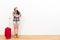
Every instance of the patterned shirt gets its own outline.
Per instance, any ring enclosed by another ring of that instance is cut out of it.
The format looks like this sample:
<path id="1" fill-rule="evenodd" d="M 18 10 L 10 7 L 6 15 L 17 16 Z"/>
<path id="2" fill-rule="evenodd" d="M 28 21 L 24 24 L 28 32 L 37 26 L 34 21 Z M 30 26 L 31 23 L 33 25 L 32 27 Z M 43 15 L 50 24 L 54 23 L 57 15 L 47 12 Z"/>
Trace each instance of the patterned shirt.
<path id="1" fill-rule="evenodd" d="M 14 16 L 13 19 L 13 21 L 20 21 L 20 17 L 18 17 Z M 12 13 L 17 15 L 16 12 L 14 12 Z"/>

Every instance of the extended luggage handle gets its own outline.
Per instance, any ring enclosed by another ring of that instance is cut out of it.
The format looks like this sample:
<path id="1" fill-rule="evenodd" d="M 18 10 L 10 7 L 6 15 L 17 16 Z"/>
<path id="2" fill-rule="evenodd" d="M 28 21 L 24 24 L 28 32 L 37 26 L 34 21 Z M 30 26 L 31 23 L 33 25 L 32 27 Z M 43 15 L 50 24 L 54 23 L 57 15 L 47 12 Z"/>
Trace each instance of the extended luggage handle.
<path id="1" fill-rule="evenodd" d="M 9 26 L 11 26 L 10 22 L 11 20 L 10 16 L 9 18 Z"/>

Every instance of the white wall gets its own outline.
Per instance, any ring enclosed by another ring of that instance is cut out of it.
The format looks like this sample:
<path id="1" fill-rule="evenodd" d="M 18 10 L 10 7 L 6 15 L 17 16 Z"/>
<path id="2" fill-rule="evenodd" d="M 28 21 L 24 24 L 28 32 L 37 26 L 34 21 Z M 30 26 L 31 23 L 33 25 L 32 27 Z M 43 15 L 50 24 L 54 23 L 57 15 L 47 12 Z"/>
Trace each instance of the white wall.
<path id="1" fill-rule="evenodd" d="M 13 19 L 9 20 L 9 17 L 13 18 L 12 17 L 13 8 L 16 6 L 18 6 L 19 10 L 20 11 L 22 15 L 20 23 L 19 32 L 19 36 L 20 34 L 23 35 L 54 35 L 58 34 L 56 35 L 60 34 L 60 0 L 1 0 L 0 3 L 0 34 L 3 35 L 4 33 L 4 29 L 8 26 L 12 28 L 12 34 L 13 32 L 13 26 L 12 20 Z M 10 20 L 10 25 L 9 23 Z"/>

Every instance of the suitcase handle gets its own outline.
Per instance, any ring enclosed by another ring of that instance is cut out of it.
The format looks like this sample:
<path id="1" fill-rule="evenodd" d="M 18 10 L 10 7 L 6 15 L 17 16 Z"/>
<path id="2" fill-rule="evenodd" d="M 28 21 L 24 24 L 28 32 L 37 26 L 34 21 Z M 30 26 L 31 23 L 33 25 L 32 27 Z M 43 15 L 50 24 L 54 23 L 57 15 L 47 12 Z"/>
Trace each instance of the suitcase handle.
<path id="1" fill-rule="evenodd" d="M 10 16 L 9 18 L 9 26 L 11 26 L 10 22 L 11 20 Z"/>

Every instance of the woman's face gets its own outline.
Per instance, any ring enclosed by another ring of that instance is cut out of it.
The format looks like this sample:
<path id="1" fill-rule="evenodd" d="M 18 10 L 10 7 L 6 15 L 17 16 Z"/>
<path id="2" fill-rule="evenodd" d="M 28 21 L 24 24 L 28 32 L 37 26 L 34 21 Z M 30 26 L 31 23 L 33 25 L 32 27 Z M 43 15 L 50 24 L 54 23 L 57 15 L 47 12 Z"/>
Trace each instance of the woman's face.
<path id="1" fill-rule="evenodd" d="M 15 6 L 14 11 L 17 11 L 18 9 L 18 7 L 16 7 Z"/>

